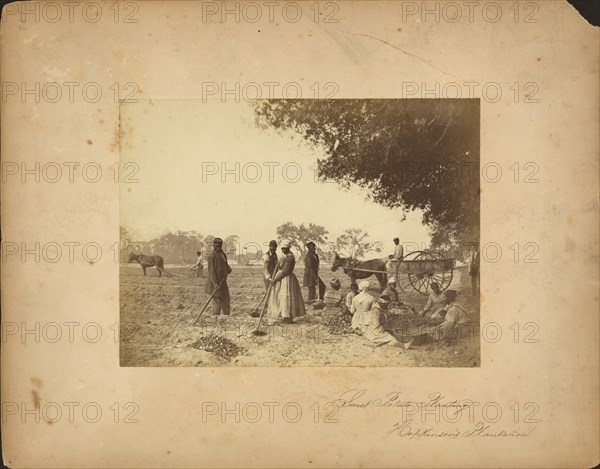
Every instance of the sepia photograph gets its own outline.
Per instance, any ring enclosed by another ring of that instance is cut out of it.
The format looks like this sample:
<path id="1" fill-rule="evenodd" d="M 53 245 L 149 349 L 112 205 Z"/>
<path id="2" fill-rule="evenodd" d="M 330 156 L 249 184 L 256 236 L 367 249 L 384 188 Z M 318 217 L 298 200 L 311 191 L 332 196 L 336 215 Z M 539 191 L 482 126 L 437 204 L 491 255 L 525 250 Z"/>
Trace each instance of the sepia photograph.
<path id="1" fill-rule="evenodd" d="M 145 100 L 120 104 L 121 162 L 124 171 L 120 186 L 120 365 L 148 367 L 247 366 L 274 367 L 299 366 L 466 367 L 480 367 L 479 131 L 479 99 L 288 99 L 227 102 L 216 100 Z"/>
<path id="2" fill-rule="evenodd" d="M 14 468 L 474 468 L 594 468 L 600 459 L 599 170 L 599 29 L 586 0 L 445 1 L 191 1 L 31 1 L 4 4 L 0 26 L 1 278 L 1 453 L 4 466 Z"/>

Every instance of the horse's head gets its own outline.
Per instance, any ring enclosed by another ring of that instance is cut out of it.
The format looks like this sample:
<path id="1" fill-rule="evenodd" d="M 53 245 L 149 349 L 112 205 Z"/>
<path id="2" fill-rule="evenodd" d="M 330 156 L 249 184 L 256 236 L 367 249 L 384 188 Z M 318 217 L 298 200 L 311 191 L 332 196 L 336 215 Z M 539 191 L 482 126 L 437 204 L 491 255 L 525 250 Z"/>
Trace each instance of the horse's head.
<path id="1" fill-rule="evenodd" d="M 134 253 L 132 251 L 129 255 L 127 262 L 129 263 L 138 261 L 139 257 L 140 256 Z"/>
<path id="2" fill-rule="evenodd" d="M 334 273 L 342 264 L 342 259 L 338 254 L 334 252 L 334 258 L 331 269 Z"/>

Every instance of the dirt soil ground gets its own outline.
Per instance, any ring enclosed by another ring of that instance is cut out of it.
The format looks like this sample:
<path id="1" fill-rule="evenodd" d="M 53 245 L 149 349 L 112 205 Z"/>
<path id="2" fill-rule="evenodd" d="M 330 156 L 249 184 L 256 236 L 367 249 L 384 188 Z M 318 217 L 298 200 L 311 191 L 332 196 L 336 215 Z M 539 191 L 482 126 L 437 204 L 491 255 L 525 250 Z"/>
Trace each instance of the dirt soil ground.
<path id="1" fill-rule="evenodd" d="M 121 265 L 120 276 L 120 311 L 121 325 L 120 366 L 166 367 L 179 366 L 191 367 L 238 366 L 348 366 L 423 367 L 476 367 L 480 365 L 479 298 L 472 295 L 469 276 L 464 269 L 456 269 L 451 287 L 458 291 L 458 303 L 465 308 L 470 317 L 469 333 L 454 340 L 416 344 L 408 350 L 388 346 L 374 347 L 363 337 L 330 329 L 331 322 L 341 323 L 331 312 L 314 310 L 307 304 L 307 315 L 297 319 L 295 324 L 262 325 L 265 336 L 252 335 L 259 320 L 250 316 L 264 293 L 261 266 L 234 266 L 228 281 L 231 295 L 231 316 L 211 316 L 210 305 L 195 326 L 190 325 L 208 298 L 203 289 L 206 278 L 187 278 L 188 269 L 184 267 L 167 266 L 167 271 L 184 276 L 159 277 L 155 268 L 149 269 L 145 278 L 139 265 Z M 397 334 L 406 337 L 431 329 L 408 311 L 396 310 L 391 317 L 391 323 Z M 419 311 L 426 304 L 427 297 L 409 288 L 399 291 L 401 301 Z M 344 274 L 331 272 L 329 266 L 322 266 L 321 277 L 327 284 L 336 276 L 341 280 L 343 295 L 349 291 L 350 281 Z M 301 281 L 303 272 L 301 267 L 294 272 Z M 370 281 L 374 288 L 378 285 L 373 276 Z"/>

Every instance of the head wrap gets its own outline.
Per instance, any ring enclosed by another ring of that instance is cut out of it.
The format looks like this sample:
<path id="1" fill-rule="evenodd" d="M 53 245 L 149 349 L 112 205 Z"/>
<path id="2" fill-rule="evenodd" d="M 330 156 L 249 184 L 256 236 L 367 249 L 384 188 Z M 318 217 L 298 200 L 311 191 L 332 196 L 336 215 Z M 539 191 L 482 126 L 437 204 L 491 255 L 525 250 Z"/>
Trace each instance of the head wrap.
<path id="1" fill-rule="evenodd" d="M 358 285 L 359 290 L 361 291 L 365 291 L 370 287 L 370 283 L 366 280 L 362 280 Z"/>

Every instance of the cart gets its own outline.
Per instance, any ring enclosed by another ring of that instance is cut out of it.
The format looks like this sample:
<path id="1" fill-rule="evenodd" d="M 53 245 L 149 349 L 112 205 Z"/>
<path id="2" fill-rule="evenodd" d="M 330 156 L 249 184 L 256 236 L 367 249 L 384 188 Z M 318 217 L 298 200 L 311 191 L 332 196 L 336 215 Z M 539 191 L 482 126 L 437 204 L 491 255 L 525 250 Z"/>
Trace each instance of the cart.
<path id="1" fill-rule="evenodd" d="M 395 262 L 390 266 L 395 274 L 397 284 L 403 291 L 410 286 L 419 293 L 426 295 L 429 293 L 430 285 L 435 282 L 439 285 L 441 291 L 448 289 L 453 279 L 453 271 L 455 268 L 455 259 L 446 258 L 442 253 L 435 251 L 415 251 L 408 254 L 399 262 Z"/>

